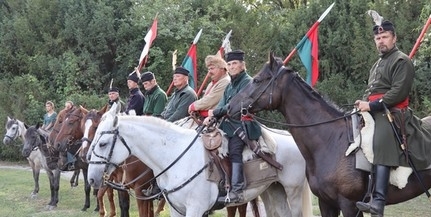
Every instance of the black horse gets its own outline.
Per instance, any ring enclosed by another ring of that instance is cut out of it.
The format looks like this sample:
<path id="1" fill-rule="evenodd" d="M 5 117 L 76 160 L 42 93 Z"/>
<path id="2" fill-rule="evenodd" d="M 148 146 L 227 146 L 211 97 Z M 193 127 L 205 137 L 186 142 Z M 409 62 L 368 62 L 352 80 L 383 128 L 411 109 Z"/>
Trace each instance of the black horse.
<path id="1" fill-rule="evenodd" d="M 344 217 L 363 216 L 355 206 L 355 202 L 362 200 L 367 191 L 368 179 L 368 173 L 355 169 L 355 157 L 351 155 L 346 157 L 345 152 L 349 144 L 349 130 L 346 125 L 345 112 L 326 100 L 303 80 L 297 73 L 285 67 L 281 59 L 275 57 L 271 54 L 268 61 L 248 86 L 243 89 L 232 99 L 230 104 L 229 115 L 236 115 L 241 112 L 248 112 L 253 113 L 263 110 L 277 110 L 282 113 L 290 127 L 290 131 L 306 161 L 306 172 L 312 192 L 317 196 L 322 217 L 338 217 L 341 211 Z M 424 191 L 415 175 L 410 175 L 407 185 L 402 190 L 390 185 L 388 191 L 387 204 L 396 204 L 413 198 L 425 192 Z M 431 188 L 431 170 L 418 171 L 427 189 Z M 306 127 L 299 127 L 299 125 L 310 125 Z M 313 125 L 313 123 L 323 123 Z"/>

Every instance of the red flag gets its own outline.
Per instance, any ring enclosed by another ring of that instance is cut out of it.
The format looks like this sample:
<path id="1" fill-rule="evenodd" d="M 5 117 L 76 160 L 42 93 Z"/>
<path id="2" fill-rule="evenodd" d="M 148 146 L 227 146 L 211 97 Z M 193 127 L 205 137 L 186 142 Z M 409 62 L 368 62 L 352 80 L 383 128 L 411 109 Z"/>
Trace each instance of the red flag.
<path id="1" fill-rule="evenodd" d="M 140 71 L 145 65 L 147 61 L 149 50 L 153 42 L 157 35 L 157 15 L 156 18 L 154 20 L 150 30 L 149 30 L 144 39 L 146 43 L 141 54 L 139 59 L 139 63 L 138 70 Z"/>

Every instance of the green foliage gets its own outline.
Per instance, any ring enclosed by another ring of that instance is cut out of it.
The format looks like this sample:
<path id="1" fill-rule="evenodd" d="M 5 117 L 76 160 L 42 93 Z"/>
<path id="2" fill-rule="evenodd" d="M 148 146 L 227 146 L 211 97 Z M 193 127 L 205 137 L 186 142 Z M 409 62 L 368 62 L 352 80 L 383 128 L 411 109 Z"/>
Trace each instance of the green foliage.
<path id="1" fill-rule="evenodd" d="M 143 71 L 149 70 L 155 73 L 160 86 L 166 90 L 172 79 L 172 53 L 178 49 L 177 65 L 180 65 L 199 29 L 204 29 L 198 44 L 198 59 L 199 85 L 207 72 L 203 59 L 208 55 L 216 53 L 224 37 L 229 30 L 233 30 L 231 41 L 232 48 L 246 51 L 247 70 L 252 74 L 256 73 L 267 60 L 268 51 L 274 51 L 277 56 L 285 58 L 333 0 L 291 0 L 269 1 L 243 0 L 155 0 L 58 1 L 42 0 L 0 1 L 0 88 L 4 90 L 0 98 L 0 119 L 5 120 L 8 114 L 31 124 L 42 121 L 45 100 L 52 100 L 60 110 L 66 100 L 71 100 L 88 108 L 101 108 L 106 102 L 106 94 L 110 81 L 114 78 L 114 85 L 120 88 L 122 98 L 127 98 L 126 76 L 137 66 L 139 57 L 145 43 L 144 38 L 153 21 L 154 17 L 158 17 L 158 34 L 150 51 L 149 59 Z M 394 0 L 336 1 L 335 6 L 319 26 L 319 48 L 320 74 L 317 89 L 339 105 L 350 104 L 361 96 L 366 86 L 370 66 L 378 59 L 371 30 L 374 24 L 365 11 L 373 9 L 396 24 L 399 49 L 409 54 L 431 11 L 429 0 L 402 1 Z M 431 36 L 429 32 L 415 56 L 416 78 L 414 89 L 411 95 L 411 105 L 420 117 L 431 112 L 430 95 Z M 305 69 L 296 54 L 288 64 L 305 77 Z"/>

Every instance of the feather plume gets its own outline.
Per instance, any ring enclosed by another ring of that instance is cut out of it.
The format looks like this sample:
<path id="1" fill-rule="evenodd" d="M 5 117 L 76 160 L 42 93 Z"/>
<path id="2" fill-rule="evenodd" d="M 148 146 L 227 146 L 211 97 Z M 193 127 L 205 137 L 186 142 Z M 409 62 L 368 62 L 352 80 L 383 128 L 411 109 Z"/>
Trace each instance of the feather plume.
<path id="1" fill-rule="evenodd" d="M 367 12 L 369 16 L 371 16 L 375 24 L 375 25 L 380 26 L 381 26 L 382 23 L 384 18 L 378 14 L 379 13 L 373 10 L 368 10 Z"/>
<path id="2" fill-rule="evenodd" d="M 177 62 L 177 50 L 175 50 L 172 54 L 172 66 L 173 70 L 175 70 Z"/>
<path id="3" fill-rule="evenodd" d="M 112 87 L 113 82 L 113 78 L 112 77 L 109 88 L 111 89 Z"/>

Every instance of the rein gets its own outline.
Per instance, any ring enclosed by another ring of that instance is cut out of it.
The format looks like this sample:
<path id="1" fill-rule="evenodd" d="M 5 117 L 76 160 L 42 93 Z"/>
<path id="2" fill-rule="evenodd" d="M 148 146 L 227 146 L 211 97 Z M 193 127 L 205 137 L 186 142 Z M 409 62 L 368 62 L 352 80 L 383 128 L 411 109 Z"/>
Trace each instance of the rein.
<path id="1" fill-rule="evenodd" d="M 252 114 L 248 113 L 247 116 L 250 116 L 255 119 L 259 121 L 265 122 L 273 124 L 276 124 L 288 127 L 300 128 L 305 127 L 310 127 L 325 124 L 333 122 L 350 117 L 361 112 L 358 110 L 355 111 L 344 115 L 330 120 L 324 121 L 308 124 L 293 124 L 278 122 L 269 120 L 269 119 L 262 118 Z"/>
<path id="2" fill-rule="evenodd" d="M 360 112 L 361 111 L 357 110 L 353 112 L 330 120 L 324 121 L 308 124 L 297 124 L 285 123 L 277 122 L 262 118 L 248 112 L 248 109 L 250 109 L 255 102 L 262 96 L 267 89 L 271 87 L 271 90 L 269 94 L 269 105 L 272 105 L 272 98 L 273 94 L 274 84 L 273 84 L 278 77 L 282 72 L 286 70 L 286 68 L 283 64 L 277 71 L 276 75 L 271 77 L 271 79 L 265 87 L 257 95 L 249 105 L 248 108 L 243 107 L 240 110 L 241 115 L 244 116 L 249 116 L 257 120 L 263 121 L 268 123 L 282 125 L 282 126 L 299 128 L 306 127 L 310 127 L 329 123 L 337 121 L 343 119 L 345 119 Z"/>
<path id="3" fill-rule="evenodd" d="M 124 139 L 119 133 L 118 127 L 116 129 L 109 131 L 105 131 L 101 132 L 101 135 L 106 134 L 114 134 L 114 138 L 108 157 L 101 156 L 94 151 L 95 146 L 92 147 L 91 153 L 97 157 L 103 159 L 103 161 L 89 161 L 89 164 L 105 164 L 104 177 L 105 182 L 107 182 L 109 178 L 107 174 L 108 174 L 108 169 L 109 165 L 113 165 L 118 168 L 120 165 L 115 164 L 110 162 L 113 152 L 114 146 L 118 137 L 122 143 L 127 149 L 129 153 L 129 157 L 131 154 L 131 150 Z M 167 167 L 157 175 L 148 181 L 143 184 L 144 185 L 149 183 L 159 177 L 169 169 L 183 157 L 192 146 L 195 142 L 205 127 L 201 127 L 198 131 L 196 135 L 191 142 L 181 154 Z M 182 188 L 191 181 L 199 175 L 211 162 L 210 161 L 200 170 L 194 175 L 184 183 L 177 187 L 173 189 L 168 191 L 164 190 L 164 197 L 167 198 L 166 194 L 171 193 L 177 191 Z M 154 198 L 160 194 L 147 198 L 150 199 Z M 99 139 L 102 137 L 100 135 Z"/>

